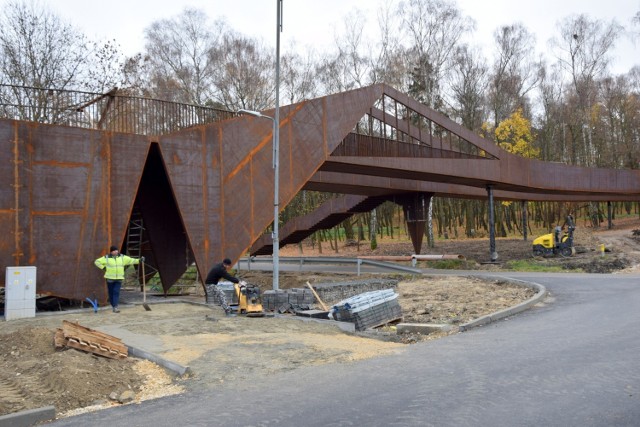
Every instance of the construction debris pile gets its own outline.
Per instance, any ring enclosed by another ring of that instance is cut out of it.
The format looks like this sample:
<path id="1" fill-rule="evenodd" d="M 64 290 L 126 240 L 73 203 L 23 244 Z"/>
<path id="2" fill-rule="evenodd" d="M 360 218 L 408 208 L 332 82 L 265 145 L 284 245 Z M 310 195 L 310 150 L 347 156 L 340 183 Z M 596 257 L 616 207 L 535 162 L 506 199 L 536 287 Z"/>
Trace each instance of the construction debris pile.
<path id="1" fill-rule="evenodd" d="M 398 321 L 402 319 L 402 311 L 398 299 L 398 294 L 391 289 L 372 291 L 357 295 L 341 301 L 330 308 L 328 316 L 330 319 L 354 323 L 355 329 L 359 331 L 380 326 Z"/>

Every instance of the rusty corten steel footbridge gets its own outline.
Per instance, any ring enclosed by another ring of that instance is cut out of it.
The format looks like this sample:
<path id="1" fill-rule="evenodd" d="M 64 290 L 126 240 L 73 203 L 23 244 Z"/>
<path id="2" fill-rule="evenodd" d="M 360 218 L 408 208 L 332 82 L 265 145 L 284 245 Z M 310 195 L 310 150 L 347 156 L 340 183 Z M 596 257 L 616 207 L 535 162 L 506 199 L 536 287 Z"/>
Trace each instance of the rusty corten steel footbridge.
<path id="1" fill-rule="evenodd" d="M 19 104 L 0 101 L 5 119 L 0 119 L 0 152 L 4 167 L 0 169 L 0 260 L 4 266 L 33 265 L 38 266 L 38 293 L 80 300 L 93 295 L 106 302 L 106 293 L 100 273 L 91 263 L 112 244 L 126 249 L 138 242 L 137 253 L 159 272 L 166 291 L 194 261 L 201 276 L 224 256 L 236 260 L 246 253 L 268 253 L 270 243 L 260 239 L 273 220 L 272 122 L 258 118 L 191 106 L 186 114 L 171 103 L 151 104 L 147 100 L 119 95 L 114 91 L 60 110 L 56 120 L 49 120 L 47 111 L 54 111 L 55 92 L 44 91 L 45 106 L 25 117 L 10 108 Z M 299 238 L 321 221 L 328 225 L 388 200 L 402 204 L 416 251 L 420 249 L 428 204 L 434 195 L 458 197 L 521 200 L 609 201 L 640 199 L 640 174 L 631 170 L 591 169 L 531 160 L 512 155 L 449 119 L 388 86 L 381 84 L 280 107 L 280 208 L 285 207 L 299 191 L 306 189 L 346 194 L 343 199 L 321 207 L 314 217 L 300 218 L 301 226 L 284 224 L 282 240 Z M 145 231 L 144 241 L 136 240 L 135 224 Z M 94 117 L 87 111 L 96 106 Z"/>

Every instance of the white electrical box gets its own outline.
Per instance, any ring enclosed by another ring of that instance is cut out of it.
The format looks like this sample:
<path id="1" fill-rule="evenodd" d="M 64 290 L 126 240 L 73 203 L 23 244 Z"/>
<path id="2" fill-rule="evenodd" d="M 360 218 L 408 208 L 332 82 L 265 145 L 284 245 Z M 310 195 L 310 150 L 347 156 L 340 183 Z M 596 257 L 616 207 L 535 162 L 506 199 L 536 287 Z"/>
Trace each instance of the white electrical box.
<path id="1" fill-rule="evenodd" d="M 36 292 L 36 266 L 23 266 L 21 267 L 6 267 L 5 294 L 5 309 L 4 307 L 5 320 L 13 320 L 23 318 L 35 317 L 36 306 L 35 302 Z"/>

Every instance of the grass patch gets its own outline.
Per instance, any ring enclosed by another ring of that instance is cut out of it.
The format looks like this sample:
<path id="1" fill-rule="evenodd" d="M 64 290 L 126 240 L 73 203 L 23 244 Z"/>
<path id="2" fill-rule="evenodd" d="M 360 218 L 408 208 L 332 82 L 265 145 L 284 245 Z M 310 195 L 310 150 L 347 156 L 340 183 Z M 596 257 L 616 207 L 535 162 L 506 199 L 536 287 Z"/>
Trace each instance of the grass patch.
<path id="1" fill-rule="evenodd" d="M 468 267 L 466 260 L 453 259 L 449 260 L 426 261 L 428 268 L 439 269 L 449 269 L 454 270 L 467 269 Z"/>

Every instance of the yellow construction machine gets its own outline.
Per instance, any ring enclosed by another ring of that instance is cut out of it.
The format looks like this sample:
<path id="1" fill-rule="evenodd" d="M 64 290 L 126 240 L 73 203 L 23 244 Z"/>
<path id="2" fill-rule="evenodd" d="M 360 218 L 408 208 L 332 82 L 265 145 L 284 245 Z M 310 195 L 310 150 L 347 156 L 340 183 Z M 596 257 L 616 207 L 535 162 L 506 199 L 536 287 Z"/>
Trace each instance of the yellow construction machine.
<path id="1" fill-rule="evenodd" d="M 563 257 L 568 257 L 575 254 L 575 249 L 573 245 L 573 235 L 575 228 L 575 224 L 571 215 L 568 215 L 565 224 L 567 227 L 567 231 L 562 234 L 562 230 L 564 226 L 556 226 L 553 233 L 546 234 L 537 238 L 533 241 L 533 256 L 544 256 L 546 257 L 559 255 Z"/>
<path id="2" fill-rule="evenodd" d="M 245 315 L 248 317 L 264 317 L 260 287 L 244 282 L 234 284 L 235 295 L 238 302 L 237 307 L 236 305 L 237 314 Z"/>

